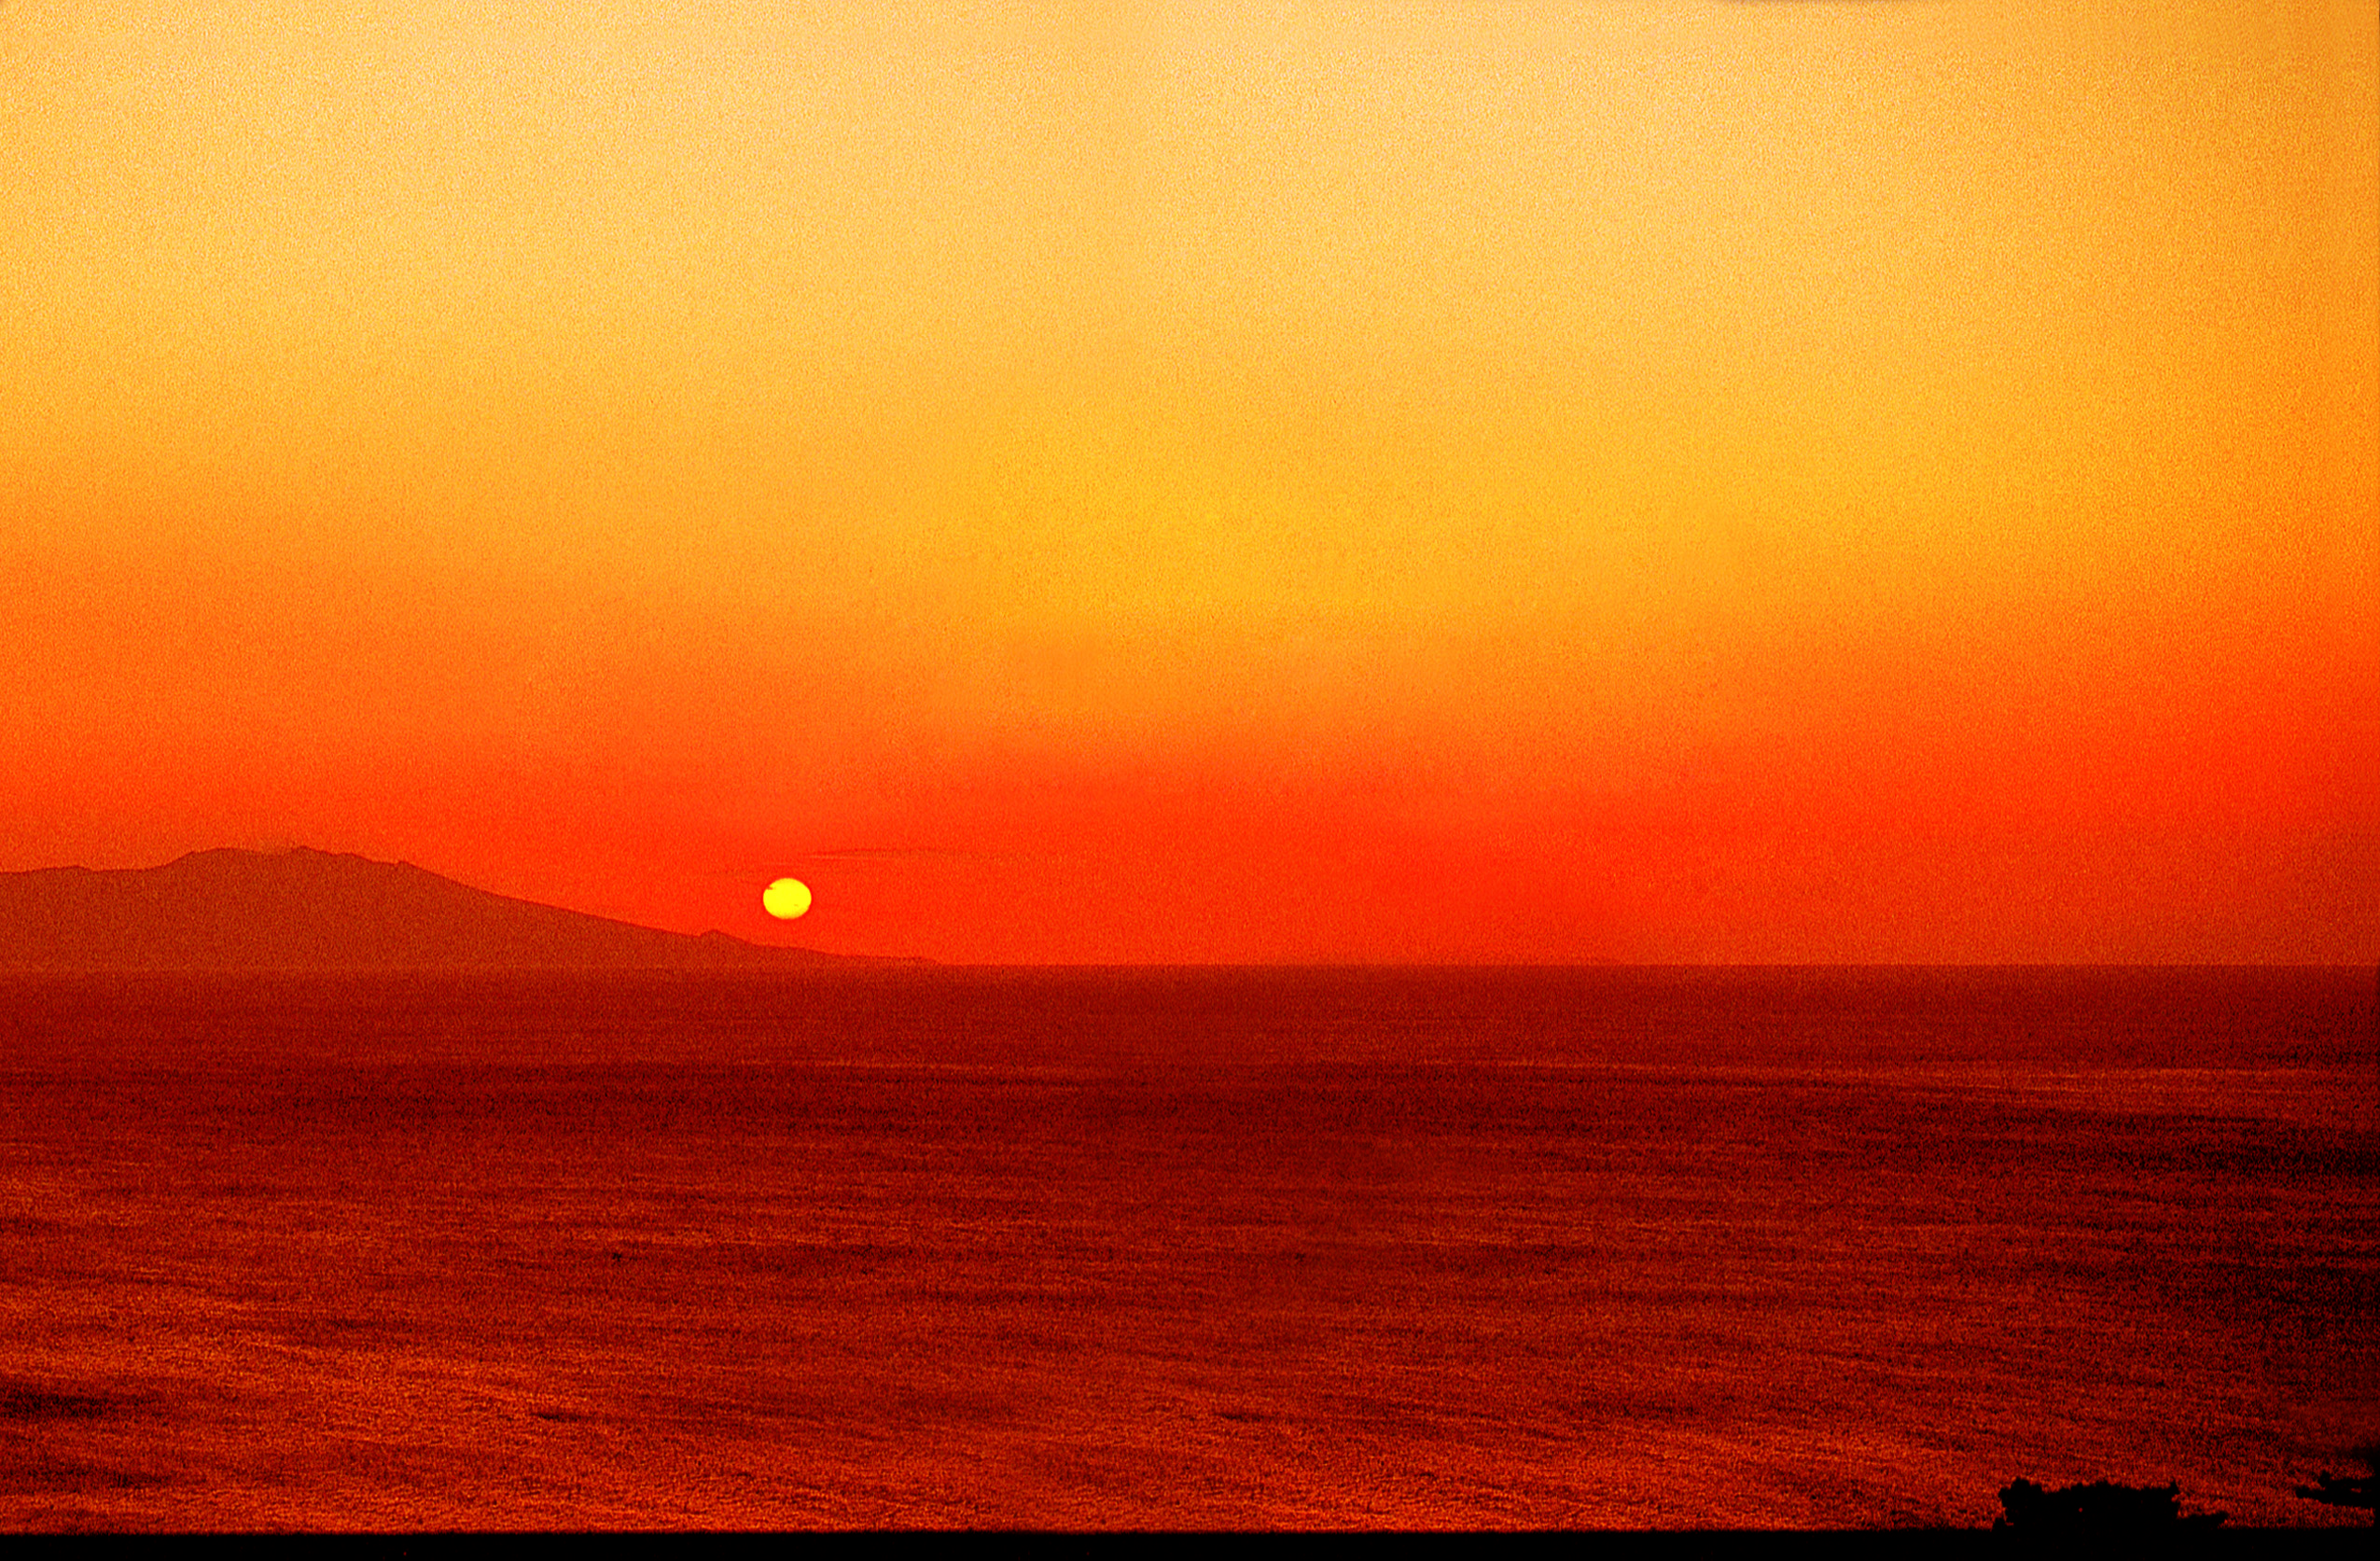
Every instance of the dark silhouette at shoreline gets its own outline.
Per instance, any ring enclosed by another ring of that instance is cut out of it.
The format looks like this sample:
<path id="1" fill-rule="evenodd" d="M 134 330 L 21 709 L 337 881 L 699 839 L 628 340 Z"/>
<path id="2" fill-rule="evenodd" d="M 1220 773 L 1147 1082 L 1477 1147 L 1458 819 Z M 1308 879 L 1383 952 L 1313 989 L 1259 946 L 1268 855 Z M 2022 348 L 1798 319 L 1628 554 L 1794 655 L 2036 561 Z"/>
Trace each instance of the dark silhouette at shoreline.
<path id="1" fill-rule="evenodd" d="M 2048 1489 L 2021 1476 L 1998 1492 L 2005 1515 L 1993 1521 L 1994 1529 L 2021 1529 L 2029 1533 L 2103 1533 L 2177 1528 L 2203 1530 L 2220 1526 L 2227 1520 L 2224 1512 L 2184 1513 L 2179 1511 L 2178 1484 L 2142 1488 L 2102 1480 L 2087 1484 Z"/>
<path id="2" fill-rule="evenodd" d="M 2303 1498 L 2344 1509 L 2359 1510 L 2371 1514 L 2373 1526 L 2380 1526 L 2380 1443 L 2355 1448 L 2354 1455 L 2365 1463 L 2367 1471 L 2363 1476 L 2336 1476 L 2326 1470 L 2317 1474 L 2316 1485 L 2296 1485 L 2294 1494 Z"/>

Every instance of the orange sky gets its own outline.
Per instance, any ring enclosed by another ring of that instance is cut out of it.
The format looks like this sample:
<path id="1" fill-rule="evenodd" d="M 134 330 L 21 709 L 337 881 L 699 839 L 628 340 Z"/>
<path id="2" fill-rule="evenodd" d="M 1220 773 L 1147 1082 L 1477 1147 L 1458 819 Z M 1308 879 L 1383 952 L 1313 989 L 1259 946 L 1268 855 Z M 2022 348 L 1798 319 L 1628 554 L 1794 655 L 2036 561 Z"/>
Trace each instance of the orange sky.
<path id="1" fill-rule="evenodd" d="M 0 17 L 0 867 L 149 865 L 198 846 L 292 842 L 412 861 L 482 886 L 664 926 L 957 960 L 2380 960 L 2380 21 L 2372 4 L 1811 3 L 806 5 L 13 1 Z M 757 895 L 779 872 L 812 883 L 817 910 L 779 931 Z"/>

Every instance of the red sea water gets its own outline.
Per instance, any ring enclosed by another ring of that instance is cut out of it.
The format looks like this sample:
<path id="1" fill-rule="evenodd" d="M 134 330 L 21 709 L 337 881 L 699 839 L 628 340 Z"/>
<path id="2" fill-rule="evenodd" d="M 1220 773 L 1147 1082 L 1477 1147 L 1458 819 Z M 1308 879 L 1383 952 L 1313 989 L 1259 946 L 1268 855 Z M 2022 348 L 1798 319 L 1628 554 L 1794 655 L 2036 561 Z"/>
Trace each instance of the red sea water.
<path id="1" fill-rule="evenodd" d="M 0 978 L 0 1525 L 7 1527 L 1834 1526 L 1983 1523 L 2008 1480 L 2179 1482 L 2184 1504 L 2262 1524 L 2336 1521 L 2290 1489 L 2380 1436 L 2380 1076 L 2372 970 L 1484 970 L 1481 971 L 900 970 L 793 977 Z"/>

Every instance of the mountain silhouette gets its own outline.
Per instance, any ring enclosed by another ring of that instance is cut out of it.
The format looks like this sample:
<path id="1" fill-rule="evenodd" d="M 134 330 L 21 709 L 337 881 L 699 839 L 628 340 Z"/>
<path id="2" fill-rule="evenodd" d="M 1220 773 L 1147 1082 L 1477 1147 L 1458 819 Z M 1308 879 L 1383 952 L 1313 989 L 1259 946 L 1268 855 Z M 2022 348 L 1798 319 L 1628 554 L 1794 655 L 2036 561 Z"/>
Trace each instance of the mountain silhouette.
<path id="1" fill-rule="evenodd" d="M 271 854 L 228 848 L 195 852 L 158 868 L 115 871 L 66 868 L 0 873 L 0 969 L 67 970 L 191 970 L 510 969 L 780 969 L 886 963 L 750 943 L 714 930 L 696 938 L 480 891 L 413 866 L 303 849 Z"/>

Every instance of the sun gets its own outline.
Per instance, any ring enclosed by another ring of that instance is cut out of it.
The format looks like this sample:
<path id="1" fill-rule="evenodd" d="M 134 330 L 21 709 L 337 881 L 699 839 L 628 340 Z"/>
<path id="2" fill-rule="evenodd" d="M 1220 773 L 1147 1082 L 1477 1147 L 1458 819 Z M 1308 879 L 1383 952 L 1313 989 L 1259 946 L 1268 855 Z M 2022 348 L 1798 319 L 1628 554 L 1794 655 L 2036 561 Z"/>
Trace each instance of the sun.
<path id="1" fill-rule="evenodd" d="M 781 919 L 792 919 L 801 916 L 812 907 L 813 896 L 808 886 L 800 881 L 784 877 L 770 884 L 762 895 L 763 907 L 772 916 Z"/>

